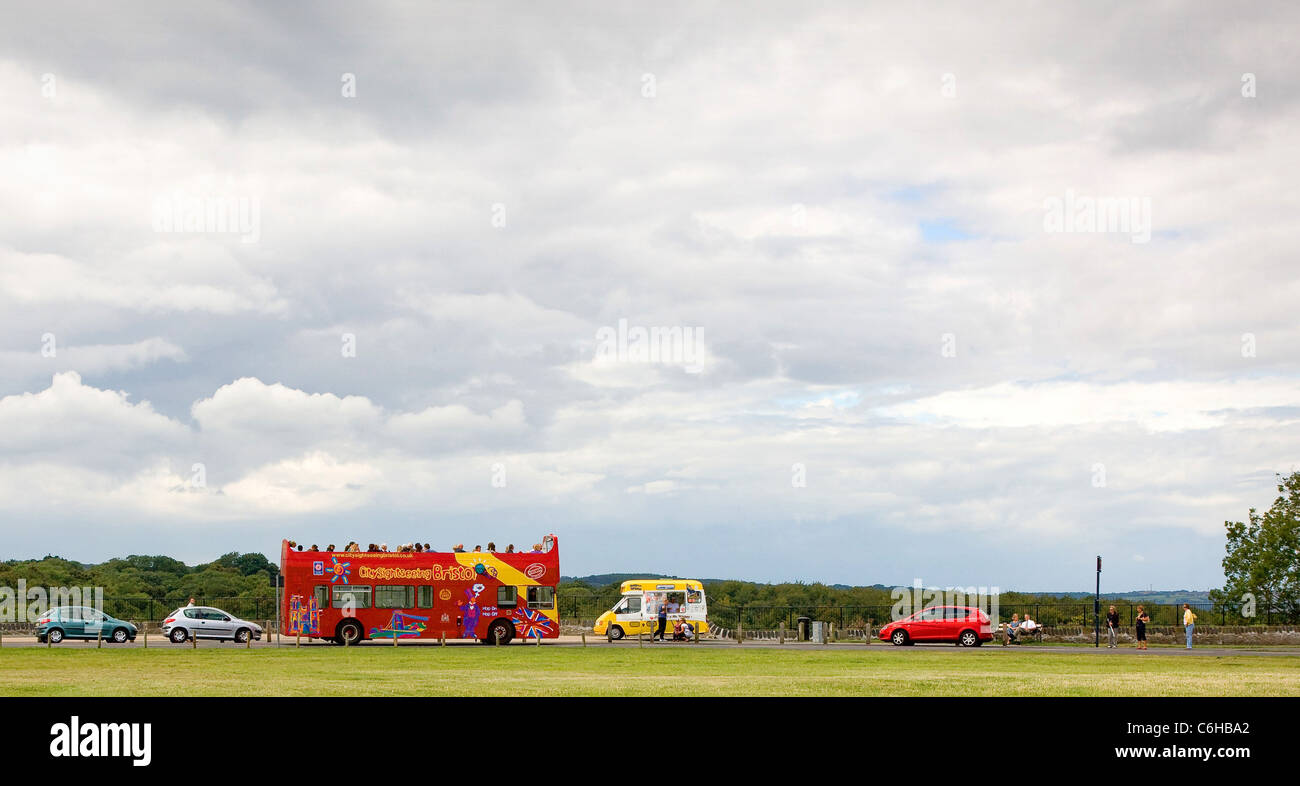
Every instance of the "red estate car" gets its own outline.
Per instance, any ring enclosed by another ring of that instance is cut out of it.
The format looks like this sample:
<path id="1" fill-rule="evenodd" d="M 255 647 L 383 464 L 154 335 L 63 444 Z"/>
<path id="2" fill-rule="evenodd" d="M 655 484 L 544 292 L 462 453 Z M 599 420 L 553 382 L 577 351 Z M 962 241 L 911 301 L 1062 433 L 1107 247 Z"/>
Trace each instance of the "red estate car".
<path id="1" fill-rule="evenodd" d="M 898 646 L 910 645 L 916 642 L 948 642 L 970 647 L 977 646 L 995 637 L 989 616 L 977 607 L 939 606 L 924 609 L 900 620 L 888 623 L 880 629 L 879 638 L 883 641 L 889 641 Z"/>

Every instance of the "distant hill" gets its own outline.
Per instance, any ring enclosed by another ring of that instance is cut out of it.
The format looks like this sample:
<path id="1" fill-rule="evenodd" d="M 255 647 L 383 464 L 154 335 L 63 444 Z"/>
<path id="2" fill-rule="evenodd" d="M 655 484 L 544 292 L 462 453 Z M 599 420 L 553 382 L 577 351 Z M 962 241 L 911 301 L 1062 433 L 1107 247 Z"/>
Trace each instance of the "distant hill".
<path id="1" fill-rule="evenodd" d="M 1142 601 L 1159 604 L 1179 604 L 1183 603 L 1200 604 L 1206 604 L 1210 602 L 1209 593 L 1205 591 L 1175 590 L 1162 590 L 1160 591 L 1140 591 L 1109 593 L 1101 593 L 1101 599 L 1119 599 L 1133 601 Z M 1062 593 L 1026 593 L 1030 594 L 1048 594 L 1074 598 L 1093 598 L 1093 592 L 1064 592 Z"/>
<path id="2" fill-rule="evenodd" d="M 1207 591 L 1173 590 L 1101 593 L 1101 599 L 1121 600 L 1159 604 L 1175 604 L 1188 603 L 1205 605 L 1211 602 Z M 561 582 L 580 582 L 592 587 L 600 588 L 634 579 L 657 579 L 694 578 L 651 572 L 597 574 L 579 577 L 562 576 Z M 1015 591 L 1006 589 L 1004 592 L 1028 595 L 1083 599 L 1094 597 L 1092 592 Z M 824 586 L 830 589 L 845 591 L 864 589 L 889 592 L 894 589 L 895 585 L 874 584 L 865 585 L 830 584 Z M 752 582 L 736 579 L 702 578 L 702 582 L 710 585 L 733 581 L 748 585 L 774 587 L 780 585 L 762 582 Z"/>
<path id="3" fill-rule="evenodd" d="M 580 577 L 561 576 L 561 583 L 574 582 L 580 582 L 595 587 L 601 587 L 613 584 L 620 584 L 625 581 L 636 579 L 671 579 L 694 578 L 664 574 L 653 572 L 644 572 L 640 573 L 617 573 L 597 574 Z M 705 583 L 715 583 L 725 581 L 721 579 L 706 579 L 700 580 Z"/>

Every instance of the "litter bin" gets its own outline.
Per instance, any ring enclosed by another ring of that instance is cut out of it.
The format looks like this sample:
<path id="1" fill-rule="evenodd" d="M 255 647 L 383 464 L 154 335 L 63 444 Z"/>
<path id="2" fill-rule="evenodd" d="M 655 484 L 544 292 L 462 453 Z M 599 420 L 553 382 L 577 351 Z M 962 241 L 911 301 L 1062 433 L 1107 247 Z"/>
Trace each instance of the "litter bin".
<path id="1" fill-rule="evenodd" d="M 826 634 L 827 623 L 820 621 L 812 621 L 810 627 L 810 635 L 812 643 L 821 644 L 825 644 L 827 639 Z"/>
<path id="2" fill-rule="evenodd" d="M 809 641 L 810 637 L 810 629 L 811 617 L 801 616 L 796 621 L 797 629 L 797 641 Z"/>

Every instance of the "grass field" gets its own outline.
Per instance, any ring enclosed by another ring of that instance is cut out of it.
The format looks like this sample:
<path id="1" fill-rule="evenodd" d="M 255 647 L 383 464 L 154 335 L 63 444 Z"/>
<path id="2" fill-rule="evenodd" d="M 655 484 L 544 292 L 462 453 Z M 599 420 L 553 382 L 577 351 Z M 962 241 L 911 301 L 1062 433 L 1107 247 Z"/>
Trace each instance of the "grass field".
<path id="1" fill-rule="evenodd" d="M 1300 696 L 1300 658 L 1248 656 L 1164 657 L 1160 656 L 907 649 L 782 650 L 770 649 L 612 647 L 454 647 L 254 649 L 0 649 L 0 696 L 392 695 L 516 695 L 777 696 L 806 695 L 856 696 L 948 695 L 1129 696 Z"/>

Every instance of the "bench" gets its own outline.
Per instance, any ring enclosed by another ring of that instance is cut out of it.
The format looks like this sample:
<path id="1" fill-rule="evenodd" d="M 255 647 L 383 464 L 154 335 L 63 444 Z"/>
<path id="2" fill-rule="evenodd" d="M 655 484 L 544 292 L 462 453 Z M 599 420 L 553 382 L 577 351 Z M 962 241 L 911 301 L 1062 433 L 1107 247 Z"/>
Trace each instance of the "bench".
<path id="1" fill-rule="evenodd" d="M 1012 641 L 1008 638 L 1007 623 L 1001 623 L 998 628 L 997 635 L 1001 640 L 1003 646 L 1007 646 L 1012 643 L 1017 644 L 1022 644 L 1025 639 L 1030 638 L 1034 639 L 1037 643 L 1041 644 L 1043 634 L 1044 626 L 1040 625 L 1036 625 L 1032 631 L 1018 629 L 1014 641 Z"/>

